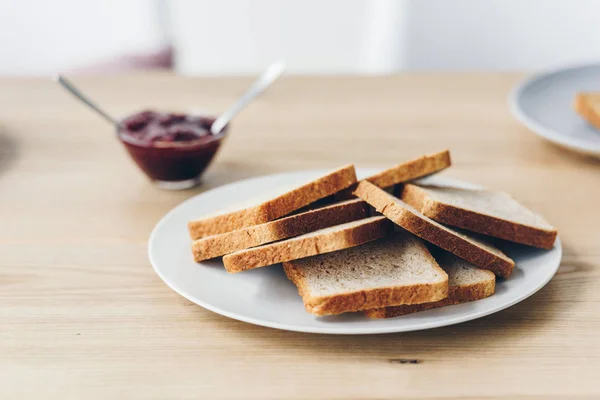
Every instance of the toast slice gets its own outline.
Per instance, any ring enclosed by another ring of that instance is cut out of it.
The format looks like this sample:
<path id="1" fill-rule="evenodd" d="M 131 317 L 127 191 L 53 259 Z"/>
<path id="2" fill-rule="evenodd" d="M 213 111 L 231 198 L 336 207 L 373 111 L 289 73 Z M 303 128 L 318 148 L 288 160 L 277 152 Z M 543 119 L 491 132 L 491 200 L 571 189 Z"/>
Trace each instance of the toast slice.
<path id="1" fill-rule="evenodd" d="M 254 225 L 256 225 L 274 220 L 308 205 L 316 201 L 331 195 L 356 183 L 356 173 L 353 165 L 348 165 L 327 174 L 319 178 L 275 196 L 259 204 L 243 209 L 190 221 L 188 227 L 191 238 L 195 240 L 207 236 L 224 233 Z"/>
<path id="2" fill-rule="evenodd" d="M 431 175 L 451 166 L 450 150 L 444 150 L 436 153 L 425 155 L 409 161 L 404 162 L 364 179 L 382 188 L 386 188 L 395 185 Z M 352 193 L 357 185 L 353 186 L 338 193 L 334 196 L 338 200 L 347 200 L 355 197 Z"/>
<path id="3" fill-rule="evenodd" d="M 508 277 L 514 268 L 514 261 L 507 256 L 503 252 L 481 239 L 476 239 L 451 228 L 445 226 L 431 219 L 396 197 L 367 181 L 360 181 L 354 193 L 384 215 L 398 225 L 419 237 L 444 249 L 483 269 L 489 270 L 502 277 Z"/>
<path id="4" fill-rule="evenodd" d="M 422 240 L 407 232 L 401 232 L 387 238 L 361 246 L 341 251 L 284 263 L 284 270 L 289 279 L 296 285 L 308 312 L 319 316 L 332 315 L 392 305 L 421 303 L 441 300 L 447 296 L 448 286 L 448 275 L 440 268 Z"/>
<path id="5" fill-rule="evenodd" d="M 600 129 L 600 93 L 579 93 L 576 97 L 574 107 L 576 112 L 596 128 Z"/>
<path id="6" fill-rule="evenodd" d="M 478 268 L 472 264 L 453 255 L 447 252 L 440 251 L 433 254 L 440 267 L 448 274 L 448 297 L 439 301 L 420 304 L 395 306 L 365 310 L 364 312 L 368 317 L 375 318 L 387 318 L 399 316 L 440 307 L 478 300 L 492 295 L 495 291 L 495 276 L 492 272 Z"/>
<path id="7" fill-rule="evenodd" d="M 401 199 L 428 217 L 442 223 L 514 242 L 546 249 L 552 248 L 558 231 L 540 216 L 527 209 L 506 193 L 486 190 L 474 190 L 458 188 L 427 185 L 418 186 L 411 184 L 406 184 L 402 190 Z"/>
<path id="8" fill-rule="evenodd" d="M 224 266 L 229 273 L 234 273 L 324 253 L 345 249 L 384 237 L 391 231 L 392 226 L 385 217 L 378 216 L 359 220 L 319 230 L 293 238 L 261 246 L 234 252 L 223 257 Z"/>
<path id="9" fill-rule="evenodd" d="M 420 157 L 397 165 L 364 179 L 379 187 L 384 188 L 416 179 L 431 175 L 451 166 L 450 150 L 445 150 L 439 152 L 426 155 Z"/>
<path id="10" fill-rule="evenodd" d="M 355 199 L 323 207 L 262 224 L 225 233 L 202 238 L 192 243 L 192 253 L 196 262 L 232 253 L 236 251 L 245 249 L 312 232 L 321 229 L 349 222 L 367 217 L 367 206 L 365 202 L 359 199 Z"/>

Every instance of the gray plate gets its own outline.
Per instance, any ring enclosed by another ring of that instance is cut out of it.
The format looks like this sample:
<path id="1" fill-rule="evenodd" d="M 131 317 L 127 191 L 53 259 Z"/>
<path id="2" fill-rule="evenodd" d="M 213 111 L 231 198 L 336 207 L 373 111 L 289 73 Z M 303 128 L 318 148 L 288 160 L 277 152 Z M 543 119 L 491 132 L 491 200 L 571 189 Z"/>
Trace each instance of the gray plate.
<path id="1" fill-rule="evenodd" d="M 600 156 L 600 130 L 590 125 L 574 111 L 573 105 L 576 94 L 580 92 L 600 91 L 600 64 L 593 64 L 584 66 L 565 68 L 534 76 L 526 80 L 516 87 L 510 98 L 510 104 L 513 115 L 535 133 L 557 144 L 582 153 Z"/>

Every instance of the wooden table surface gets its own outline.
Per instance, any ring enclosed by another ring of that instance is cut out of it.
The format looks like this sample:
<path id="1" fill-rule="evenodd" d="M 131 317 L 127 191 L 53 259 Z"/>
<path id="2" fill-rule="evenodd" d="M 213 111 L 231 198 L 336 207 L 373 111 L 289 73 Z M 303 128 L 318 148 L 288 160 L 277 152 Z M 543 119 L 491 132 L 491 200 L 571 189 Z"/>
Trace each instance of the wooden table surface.
<path id="1" fill-rule="evenodd" d="M 403 397 L 430 399 L 489 398 L 600 398 L 600 162 L 568 152 L 537 138 L 509 116 L 507 94 L 523 74 L 409 74 L 390 77 L 285 77 L 234 121 L 230 139 L 198 189 L 176 192 L 155 189 L 131 162 L 105 123 L 48 80 L 0 80 L 0 399 L 163 399 L 194 398 L 227 399 L 387 399 Z M 536 295 L 500 313 L 454 326 L 412 333 L 365 336 L 331 336 L 280 331 L 231 320 L 196 306 L 170 290 L 154 273 L 147 258 L 147 238 L 155 223 L 176 204 L 205 190 L 243 178 L 289 170 L 336 167 L 346 163 L 382 167 L 443 148 L 451 148 L 454 166 L 445 174 L 507 191 L 538 211 L 557 227 L 565 248 L 563 262 L 556 277 Z M 160 109 L 185 110 L 193 107 L 223 111 L 250 82 L 249 78 L 187 79 L 161 74 L 123 77 L 79 78 L 74 81 L 117 116 L 151 106 Z"/>

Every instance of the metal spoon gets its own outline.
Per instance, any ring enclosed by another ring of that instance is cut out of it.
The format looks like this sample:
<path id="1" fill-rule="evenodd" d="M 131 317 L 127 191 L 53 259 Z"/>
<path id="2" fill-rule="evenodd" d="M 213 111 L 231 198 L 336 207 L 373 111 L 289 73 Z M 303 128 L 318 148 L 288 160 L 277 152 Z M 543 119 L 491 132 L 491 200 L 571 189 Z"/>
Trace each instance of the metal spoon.
<path id="1" fill-rule="evenodd" d="M 113 117 L 104 111 L 95 103 L 86 96 L 79 90 L 68 80 L 62 75 L 55 76 L 55 80 L 76 97 L 116 127 L 118 128 L 119 122 Z"/>
<path id="2" fill-rule="evenodd" d="M 221 131 L 232 119 L 236 115 L 243 109 L 256 97 L 262 93 L 275 81 L 281 76 L 285 68 L 285 63 L 281 61 L 269 66 L 232 107 L 220 115 L 211 126 L 211 133 L 214 135 L 219 134 Z"/>

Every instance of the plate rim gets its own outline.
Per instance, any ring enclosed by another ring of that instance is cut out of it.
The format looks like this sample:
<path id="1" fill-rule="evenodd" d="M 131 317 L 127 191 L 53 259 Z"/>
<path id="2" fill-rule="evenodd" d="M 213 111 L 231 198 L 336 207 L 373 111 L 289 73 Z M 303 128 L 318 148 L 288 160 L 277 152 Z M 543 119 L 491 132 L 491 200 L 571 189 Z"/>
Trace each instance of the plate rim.
<path id="1" fill-rule="evenodd" d="M 448 326 L 481 318 L 503 310 L 523 301 L 541 290 L 555 275 L 560 266 L 562 259 L 562 243 L 558 235 L 553 249 L 558 251 L 558 263 L 553 267 L 553 271 L 543 280 L 537 283 L 534 289 L 514 298 L 509 301 L 472 314 L 461 315 L 441 321 L 423 322 L 417 327 L 405 327 L 398 325 L 383 327 L 372 327 L 364 326 L 349 328 L 345 330 L 341 330 L 324 327 L 309 327 L 302 325 L 267 321 L 228 311 L 196 298 L 183 289 L 176 287 L 161 273 L 153 256 L 153 246 L 157 233 L 168 220 L 170 216 L 187 203 L 207 193 L 244 182 L 249 182 L 266 178 L 305 173 L 315 173 L 325 170 L 297 170 L 264 175 L 243 179 L 210 189 L 189 198 L 180 203 L 165 214 L 153 228 L 148 238 L 148 257 L 154 271 L 169 288 L 192 303 L 202 307 L 212 312 L 228 318 L 259 326 L 288 331 L 316 334 L 347 335 L 364 335 L 398 333 L 424 330 Z M 447 177 L 446 179 L 467 183 L 469 182 Z M 357 170 L 366 170 L 369 168 L 357 168 Z"/>
<path id="2" fill-rule="evenodd" d="M 600 63 L 581 63 L 583 64 L 572 65 L 555 68 L 541 73 L 534 74 L 523 79 L 514 87 L 511 90 L 509 96 L 509 107 L 511 114 L 531 131 L 536 134 L 551 142 L 577 152 L 594 156 L 600 156 L 600 145 L 590 147 L 577 139 L 565 139 L 563 135 L 554 129 L 545 126 L 530 117 L 525 113 L 520 105 L 520 100 L 524 91 L 533 84 L 541 80 L 557 74 L 593 67 L 600 67 Z"/>

